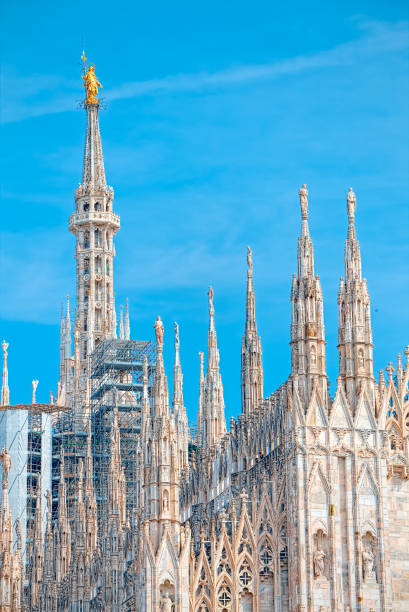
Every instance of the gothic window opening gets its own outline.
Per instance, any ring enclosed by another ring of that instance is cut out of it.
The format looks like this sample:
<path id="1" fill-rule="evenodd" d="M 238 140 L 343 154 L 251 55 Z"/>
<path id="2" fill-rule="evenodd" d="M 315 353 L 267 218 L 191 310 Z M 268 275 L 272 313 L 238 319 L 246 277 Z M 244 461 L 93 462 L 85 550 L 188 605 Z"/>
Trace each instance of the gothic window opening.
<path id="1" fill-rule="evenodd" d="M 264 540 L 260 547 L 259 551 L 260 571 L 260 575 L 268 575 L 272 573 L 273 561 L 273 553 L 271 545 L 268 540 Z"/>
<path id="2" fill-rule="evenodd" d="M 100 202 L 96 202 L 94 206 L 94 210 L 96 211 L 100 211 L 102 209 L 101 204 Z"/>
<path id="3" fill-rule="evenodd" d="M 221 588 L 218 593 L 217 600 L 218 600 L 219 608 L 222 612 L 226 612 L 231 609 L 232 600 L 232 596 L 230 587 L 224 582 Z"/>
<path id="4" fill-rule="evenodd" d="M 89 231 L 85 231 L 84 233 L 83 240 L 83 246 L 86 250 L 87 249 L 90 247 L 90 236 Z"/>
<path id="5" fill-rule="evenodd" d="M 87 202 L 85 202 L 83 206 L 83 211 L 85 212 L 89 211 L 89 203 Z"/>
<path id="6" fill-rule="evenodd" d="M 101 246 L 101 232 L 99 229 L 95 229 L 97 230 L 94 230 L 94 246 L 98 248 L 102 247 Z"/>

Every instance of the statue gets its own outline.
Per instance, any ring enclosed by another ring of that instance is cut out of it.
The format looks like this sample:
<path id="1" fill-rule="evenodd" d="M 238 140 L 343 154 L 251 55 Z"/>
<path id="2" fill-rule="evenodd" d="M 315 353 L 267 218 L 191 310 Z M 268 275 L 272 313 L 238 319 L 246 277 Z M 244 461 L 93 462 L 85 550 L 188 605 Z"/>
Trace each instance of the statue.
<path id="1" fill-rule="evenodd" d="M 308 201 L 307 199 L 308 191 L 305 184 L 303 184 L 303 185 L 299 192 L 302 217 L 303 221 L 305 219 L 306 221 L 308 214 Z"/>
<path id="2" fill-rule="evenodd" d="M 211 314 L 214 314 L 214 310 L 213 301 L 214 294 L 212 286 L 209 286 L 208 295 L 209 306 L 209 310 Z"/>
<path id="3" fill-rule="evenodd" d="M 352 186 L 349 190 L 347 197 L 347 204 L 348 218 L 353 219 L 355 213 L 356 207 L 356 197 L 353 191 Z"/>
<path id="4" fill-rule="evenodd" d="M 9 475 L 11 467 L 11 458 L 6 448 L 3 448 L 0 453 L 0 461 L 2 462 L 3 470 L 2 489 L 7 490 L 8 489 L 8 485 Z"/>
<path id="5" fill-rule="evenodd" d="M 172 612 L 172 601 L 169 596 L 168 594 L 165 594 L 161 602 L 161 609 L 160 607 L 161 612 Z"/>
<path id="6" fill-rule="evenodd" d="M 163 500 L 163 508 L 164 512 L 168 512 L 169 510 L 169 498 L 168 493 L 165 489 Z"/>
<path id="7" fill-rule="evenodd" d="M 362 555 L 363 568 L 364 578 L 366 580 L 372 579 L 374 576 L 374 563 L 375 557 L 373 551 L 368 547 L 363 550 Z"/>
<path id="8" fill-rule="evenodd" d="M 326 556 L 326 555 L 323 550 L 318 547 L 317 548 L 314 552 L 313 558 L 314 570 L 314 575 L 315 577 L 319 577 L 324 575 L 324 560 Z"/>
<path id="9" fill-rule="evenodd" d="M 175 338 L 175 344 L 178 348 L 180 343 L 179 338 L 179 327 L 177 322 L 174 322 Z"/>
<path id="10" fill-rule="evenodd" d="M 156 320 L 154 326 L 155 330 L 157 349 L 162 351 L 163 347 L 163 343 L 164 329 L 163 323 L 159 315 Z"/>
<path id="11" fill-rule="evenodd" d="M 102 88 L 103 87 L 96 77 L 95 72 L 94 66 L 90 65 L 86 73 L 82 78 L 84 81 L 84 86 L 87 91 L 86 105 L 98 105 L 98 100 L 96 97 L 98 94 L 98 87 Z"/>
<path id="12" fill-rule="evenodd" d="M 51 521 L 52 502 L 50 490 L 47 490 L 45 496 L 46 496 L 47 504 L 47 509 L 48 515 Z"/>
<path id="13" fill-rule="evenodd" d="M 253 271 L 252 251 L 249 245 L 247 248 L 248 250 L 247 258 L 247 262 L 249 270 L 249 271 Z"/>

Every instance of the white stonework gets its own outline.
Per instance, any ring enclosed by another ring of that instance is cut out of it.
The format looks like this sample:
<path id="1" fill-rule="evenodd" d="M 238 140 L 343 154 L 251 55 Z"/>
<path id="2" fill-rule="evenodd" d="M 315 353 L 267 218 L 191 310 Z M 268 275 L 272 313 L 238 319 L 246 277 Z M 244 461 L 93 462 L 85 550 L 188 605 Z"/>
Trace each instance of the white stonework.
<path id="1" fill-rule="evenodd" d="M 395 368 L 390 363 L 376 383 L 373 372 L 373 348 L 369 293 L 361 272 L 361 256 L 355 228 L 356 197 L 351 188 L 347 196 L 348 227 L 345 248 L 345 272 L 339 288 L 339 373 L 335 395 L 331 397 L 326 370 L 326 348 L 322 293 L 319 276 L 315 271 L 313 243 L 308 230 L 308 193 L 305 185 L 300 189 L 301 233 L 298 242 L 298 272 L 293 279 L 291 293 L 291 375 L 276 391 L 264 399 L 261 341 L 256 326 L 252 252 L 249 248 L 245 329 L 241 354 L 242 411 L 227 433 L 215 322 L 214 293 L 210 287 L 207 368 L 201 352 L 197 431 L 190 435 L 183 398 L 179 329 L 175 323 L 175 356 L 172 406 L 163 361 L 164 326 L 159 316 L 155 323 L 157 362 L 151 402 L 148 393 L 148 363 L 144 359 L 141 430 L 134 453 L 140 480 L 138 509 L 131 514 L 126 512 L 126 485 L 119 431 L 117 402 L 112 419 L 107 502 L 98 530 L 97 503 L 94 490 L 89 415 L 83 411 L 88 430 L 86 458 L 78 461 L 78 487 L 73 525 L 67 519 L 65 462 L 62 454 L 58 512 L 52 525 L 49 496 L 45 539 L 41 530 L 41 498 L 37 500 L 34 544 L 28 572 L 28 587 L 23 597 L 21 551 L 11 552 L 11 520 L 7 492 L 8 458 L 3 454 L 3 493 L 0 518 L 0 610 L 61 611 L 214 612 L 408 612 L 409 601 L 409 346 Z M 114 251 L 112 238 L 119 227 L 119 217 L 112 212 L 113 191 L 106 185 L 98 122 L 98 104 L 87 105 L 87 129 L 83 181 L 76 192 L 76 210 L 69 222 L 77 241 L 77 312 L 72 356 L 70 312 L 63 313 L 61 331 L 60 390 L 74 410 L 87 405 L 88 383 L 87 356 L 101 338 L 117 335 L 112 270 Z M 129 309 L 120 323 L 119 337 L 129 339 Z M 6 368 L 3 375 L 2 402 L 8 393 Z"/>

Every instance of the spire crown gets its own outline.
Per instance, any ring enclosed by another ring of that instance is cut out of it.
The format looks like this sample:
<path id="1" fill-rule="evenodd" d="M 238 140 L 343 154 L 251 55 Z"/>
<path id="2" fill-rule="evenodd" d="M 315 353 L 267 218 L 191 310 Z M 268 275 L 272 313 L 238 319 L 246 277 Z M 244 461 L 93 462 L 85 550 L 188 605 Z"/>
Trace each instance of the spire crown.
<path id="1" fill-rule="evenodd" d="M 304 183 L 299 191 L 300 200 L 301 212 L 301 216 L 303 221 L 307 221 L 308 217 L 308 201 L 307 197 L 308 195 L 308 191 L 306 185 Z"/>

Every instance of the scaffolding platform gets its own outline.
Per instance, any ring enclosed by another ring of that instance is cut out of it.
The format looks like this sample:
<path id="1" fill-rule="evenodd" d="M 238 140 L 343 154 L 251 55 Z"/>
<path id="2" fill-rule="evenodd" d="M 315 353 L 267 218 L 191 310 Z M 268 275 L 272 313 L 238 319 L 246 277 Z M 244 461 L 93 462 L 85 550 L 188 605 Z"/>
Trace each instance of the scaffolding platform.
<path id="1" fill-rule="evenodd" d="M 143 363 L 146 355 L 148 366 L 148 390 L 151 395 L 156 363 L 156 349 L 152 341 L 143 341 L 107 339 L 100 342 L 90 357 L 90 409 L 92 428 L 92 444 L 94 475 L 94 483 L 99 511 L 97 515 L 102 516 L 107 497 L 107 485 L 113 415 L 115 401 L 117 402 L 122 464 L 125 471 L 127 504 L 128 509 L 136 508 L 140 487 L 138 481 L 136 453 L 137 442 L 140 432 L 140 419 L 143 390 Z"/>

